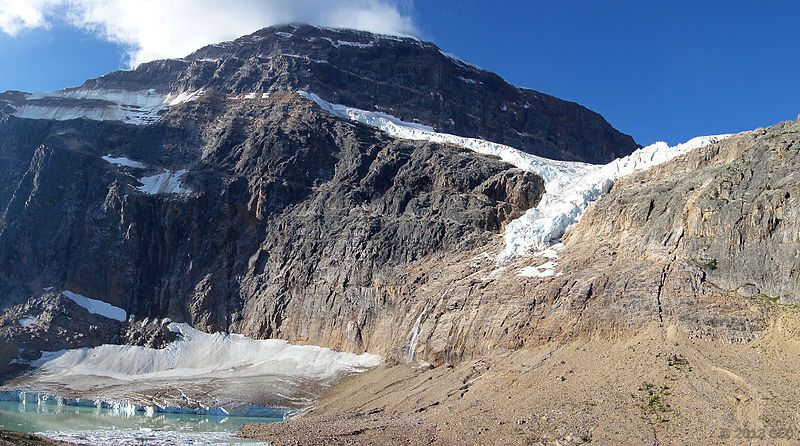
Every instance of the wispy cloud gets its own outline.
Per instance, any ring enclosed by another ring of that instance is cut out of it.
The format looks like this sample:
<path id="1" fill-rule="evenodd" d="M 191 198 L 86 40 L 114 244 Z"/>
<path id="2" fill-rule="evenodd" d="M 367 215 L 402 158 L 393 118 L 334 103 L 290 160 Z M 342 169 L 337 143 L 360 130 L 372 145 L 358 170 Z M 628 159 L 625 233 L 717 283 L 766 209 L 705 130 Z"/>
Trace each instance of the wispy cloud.
<path id="1" fill-rule="evenodd" d="M 384 0 L 108 0 L 0 0 L 0 32 L 15 36 L 26 30 L 47 29 L 53 22 L 64 21 L 70 25 L 84 29 L 103 39 L 122 45 L 126 50 L 131 66 L 155 59 L 181 57 L 206 44 L 232 39 L 270 25 L 293 22 L 304 22 L 324 26 L 353 28 L 388 34 L 415 34 L 416 30 L 411 13 L 411 1 Z"/>

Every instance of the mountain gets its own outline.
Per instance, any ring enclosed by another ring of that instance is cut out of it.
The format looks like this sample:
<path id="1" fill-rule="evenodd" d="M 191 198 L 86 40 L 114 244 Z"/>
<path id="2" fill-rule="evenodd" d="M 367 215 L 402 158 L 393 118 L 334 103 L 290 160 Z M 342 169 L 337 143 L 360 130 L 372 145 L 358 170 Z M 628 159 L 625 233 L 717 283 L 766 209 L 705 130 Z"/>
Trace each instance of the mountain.
<path id="1" fill-rule="evenodd" d="M 131 92 L 153 89 L 159 92 L 189 92 L 204 89 L 227 94 L 265 93 L 301 90 L 314 92 L 329 101 L 367 110 L 382 111 L 403 119 L 414 120 L 434 127 L 437 131 L 485 139 L 509 145 L 529 153 L 555 159 L 603 163 L 628 154 L 638 147 L 632 138 L 615 130 L 599 115 L 581 106 L 531 90 L 510 85 L 497 75 L 466 63 L 442 51 L 432 43 L 409 38 L 376 35 L 360 31 L 328 29 L 304 25 L 289 25 L 268 28 L 233 41 L 204 47 L 184 59 L 158 61 L 144 64 L 132 71 L 118 71 L 87 82 L 65 97 L 30 98 L 22 103 L 20 94 L 7 95 L 10 104 L 34 106 L 38 103 L 71 105 L 82 91 L 98 89 Z"/>
<path id="2" fill-rule="evenodd" d="M 202 49 L 183 59 L 158 61 L 90 80 L 79 87 L 48 93 L 5 92 L 0 99 L 0 368 L 11 384 L 46 384 L 50 390 L 85 399 L 93 375 L 122 380 L 104 396 L 121 401 L 148 384 L 158 392 L 175 383 L 141 380 L 177 369 L 220 386 L 190 395 L 200 408 L 235 397 L 296 408 L 319 396 L 342 373 L 381 363 L 380 368 L 345 379 L 326 393 L 305 421 L 247 431 L 273 443 L 329 444 L 350 431 L 353 442 L 561 444 L 572 442 L 673 444 L 780 419 L 798 399 L 783 377 L 796 362 L 798 245 L 798 122 L 741 134 L 699 138 L 671 148 L 662 142 L 644 148 L 584 107 L 509 84 L 420 40 L 289 24 Z M 265 364 L 247 352 L 275 351 L 268 338 L 300 344 L 289 362 L 317 358 L 321 372 L 292 366 L 280 383 L 234 383 Z M 158 359 L 164 350 L 175 351 L 186 363 Z M 664 417 L 697 428 L 694 438 Z M 41 357 L 42 351 L 97 348 Z M 736 417 L 719 401 L 738 401 Z M 342 351 L 321 353 L 313 345 Z"/>
<path id="3" fill-rule="evenodd" d="M 369 444 L 501 444 L 524 445 L 616 444 L 789 444 L 796 439 L 794 413 L 800 397 L 793 375 L 800 364 L 800 321 L 798 289 L 800 216 L 798 169 L 800 161 L 800 120 L 736 135 L 692 150 L 668 162 L 625 177 L 593 205 L 555 248 L 500 264 L 484 255 L 503 249 L 492 245 L 461 253 L 425 259 L 407 268 L 416 286 L 405 302 L 415 310 L 400 311 L 392 325 L 412 326 L 414 357 L 430 360 L 430 364 L 403 361 L 347 378 L 326 393 L 308 414 L 289 423 L 246 426 L 245 435 L 278 445 Z"/>
<path id="4" fill-rule="evenodd" d="M 185 59 L 151 62 L 131 71 L 114 72 L 73 89 L 44 94 L 4 93 L 7 114 L 2 119 L 3 180 L 0 193 L 3 210 L 0 220 L 0 289 L 7 305 L 18 304 L 50 287 L 99 297 L 140 318 L 168 317 L 210 330 L 236 329 L 257 336 L 279 336 L 295 323 L 300 337 L 323 341 L 340 321 L 331 320 L 316 333 L 306 333 L 305 320 L 290 314 L 327 319 L 337 311 L 337 303 L 404 264 L 432 254 L 482 244 L 510 220 L 536 204 L 543 192 L 543 182 L 535 175 L 461 148 L 394 140 L 372 130 L 340 122 L 294 92 L 301 87 L 357 106 L 420 117 L 415 122 L 469 135 L 483 133 L 554 158 L 606 159 L 635 149 L 633 141 L 584 108 L 505 83 L 498 77 L 445 55 L 431 43 L 364 33 L 293 25 L 266 29 L 234 41 L 204 48 Z M 333 346 L 364 348 L 356 328 Z M 365 315 L 352 314 L 350 323 L 363 324 Z M 564 135 L 555 143 L 545 143 L 556 134 Z"/>

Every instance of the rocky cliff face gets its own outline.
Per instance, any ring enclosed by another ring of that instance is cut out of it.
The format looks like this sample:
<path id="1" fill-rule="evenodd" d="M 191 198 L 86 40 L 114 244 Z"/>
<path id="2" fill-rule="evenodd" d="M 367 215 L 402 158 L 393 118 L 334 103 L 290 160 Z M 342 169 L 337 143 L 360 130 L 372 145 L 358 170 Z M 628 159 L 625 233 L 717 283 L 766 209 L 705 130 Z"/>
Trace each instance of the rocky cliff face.
<path id="1" fill-rule="evenodd" d="M 0 221 L 0 287 L 5 305 L 18 304 L 50 287 L 72 290 L 120 306 L 140 319 L 170 317 L 211 331 L 232 329 L 260 337 L 285 337 L 322 343 L 330 339 L 346 339 L 341 348 L 364 350 L 358 330 L 377 308 L 361 304 L 381 298 L 369 290 L 402 265 L 434 253 L 478 247 L 500 232 L 505 223 L 537 203 L 543 192 L 542 179 L 489 157 L 455 147 L 391 139 L 372 129 L 335 119 L 293 92 L 256 100 L 231 100 L 215 93 L 171 111 L 156 123 L 145 126 L 90 120 L 58 121 L 4 117 L 0 132 L 4 174 L 2 197 L 6 202 Z M 177 172 L 188 168 L 178 188 L 144 191 L 140 179 Z"/>
<path id="2" fill-rule="evenodd" d="M 504 83 L 498 77 L 453 59 L 426 42 L 299 26 L 267 29 L 236 41 L 204 48 L 186 59 L 155 62 L 87 82 L 82 88 L 55 95 L 3 94 L 0 121 L 0 291 L 6 339 L 18 339 L 25 305 L 47 305 L 59 296 L 42 290 L 71 290 L 119 306 L 138 319 L 168 317 L 209 331 L 231 330 L 255 337 L 276 337 L 351 351 L 380 353 L 390 361 L 457 362 L 491 352 L 588 334 L 610 336 L 633 332 L 650 323 L 679 326 L 706 338 L 747 339 L 760 332 L 774 307 L 797 303 L 797 124 L 787 124 L 725 140 L 620 182 L 568 233 L 557 260 L 533 256 L 497 264 L 504 225 L 538 203 L 545 191 L 543 179 L 493 158 L 450 145 L 394 139 L 374 129 L 331 116 L 295 92 L 300 87 L 352 106 L 380 110 L 448 132 L 486 137 L 554 158 L 600 161 L 630 152 L 636 145 L 587 109 Z M 160 345 L 160 328 L 133 333 L 123 324 L 105 331 L 110 338 L 69 336 L 71 347 L 121 341 Z M 540 277 L 520 276 L 523 268 L 557 261 L 556 275 Z M 193 93 L 163 99 L 165 92 Z M 43 347 L 14 345 L 17 350 Z"/>
<path id="3" fill-rule="evenodd" d="M 267 28 L 234 41 L 208 46 L 183 59 L 158 61 L 144 64 L 132 71 L 118 71 L 87 82 L 80 88 L 132 91 L 187 92 L 204 89 L 231 94 L 266 93 L 301 89 L 313 92 L 329 101 L 367 110 L 382 111 L 404 119 L 432 126 L 441 132 L 481 138 L 509 145 L 530 153 L 556 159 L 603 163 L 628 154 L 638 147 L 632 138 L 615 130 L 599 115 L 579 105 L 528 89 L 512 86 L 495 74 L 475 67 L 444 53 L 434 44 L 413 39 L 379 35 L 349 30 L 322 29 L 305 24 Z M 29 98 L 26 105 L 63 105 L 75 102 L 75 97 L 65 98 Z M 17 105 L 24 102 L 21 94 L 6 94 L 6 99 Z"/>
<path id="4" fill-rule="evenodd" d="M 49 94 L 2 93 L 0 100 L 0 296 L 9 340 L 28 336 L 29 327 L 19 331 L 20 305 L 59 306 L 57 295 L 43 290 L 72 290 L 122 308 L 138 320 L 169 317 L 208 330 L 234 330 L 258 337 L 280 337 L 357 351 L 378 347 L 383 340 L 374 330 L 394 313 L 396 295 L 408 292 L 404 266 L 427 257 L 479 249 L 497 236 L 507 222 L 536 205 L 544 192 L 543 179 L 495 159 L 452 146 L 392 139 L 372 129 L 336 119 L 295 93 L 299 87 L 363 109 L 383 111 L 460 135 L 486 137 L 554 158 L 603 161 L 635 149 L 634 141 L 582 106 L 507 84 L 497 76 L 442 53 L 435 45 L 410 39 L 292 25 L 262 30 L 250 36 L 201 49 L 185 59 L 154 62 L 85 82 L 82 87 Z M 117 342 L 151 336 L 124 335 L 125 323 L 91 339 L 72 335 L 62 348 Z M 49 338 L 35 336 L 30 346 L 8 341 L 17 351 L 45 348 Z M 94 324 L 82 322 L 66 330 L 78 333 Z"/>
<path id="5" fill-rule="evenodd" d="M 392 336 L 391 326 L 413 327 L 419 317 L 413 355 L 437 364 L 456 362 L 498 351 L 586 337 L 616 338 L 635 335 L 654 323 L 664 330 L 675 326 L 692 337 L 714 340 L 737 341 L 757 339 L 777 313 L 797 310 L 800 239 L 797 168 L 799 163 L 800 123 L 788 121 L 766 129 L 743 133 L 691 152 L 668 163 L 624 178 L 585 215 L 567 234 L 556 258 L 524 257 L 500 266 L 476 252 L 442 259 L 429 258 L 408 267 L 416 289 L 398 300 L 404 310 L 396 312 L 394 320 L 377 330 L 384 339 L 394 339 L 395 357 L 402 358 L 412 346 L 407 332 Z M 524 268 L 547 262 L 557 262 L 553 277 L 519 277 Z"/>

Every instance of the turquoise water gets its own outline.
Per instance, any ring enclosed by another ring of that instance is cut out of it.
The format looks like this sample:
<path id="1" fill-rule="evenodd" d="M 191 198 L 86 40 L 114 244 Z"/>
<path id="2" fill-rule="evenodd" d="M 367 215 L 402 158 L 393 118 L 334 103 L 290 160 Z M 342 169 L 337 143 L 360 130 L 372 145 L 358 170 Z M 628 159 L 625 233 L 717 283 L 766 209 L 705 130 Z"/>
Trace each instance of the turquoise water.
<path id="1" fill-rule="evenodd" d="M 112 409 L 67 406 L 52 404 L 24 404 L 16 402 L 0 402 L 0 428 L 18 431 L 42 434 L 51 438 L 89 445 L 134 445 L 138 446 L 187 445 L 208 446 L 241 444 L 251 446 L 259 444 L 234 437 L 242 424 L 276 422 L 282 420 L 275 418 L 233 417 L 186 414 L 131 412 Z"/>

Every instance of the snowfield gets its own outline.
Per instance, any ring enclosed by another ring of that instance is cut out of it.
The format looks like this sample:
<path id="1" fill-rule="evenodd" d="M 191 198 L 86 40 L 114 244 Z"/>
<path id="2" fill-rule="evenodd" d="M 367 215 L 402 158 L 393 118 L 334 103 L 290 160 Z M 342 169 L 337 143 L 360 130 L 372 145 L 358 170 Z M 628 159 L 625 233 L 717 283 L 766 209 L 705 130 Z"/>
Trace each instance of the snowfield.
<path id="1" fill-rule="evenodd" d="M 223 378 L 227 379 L 272 376 L 282 376 L 315 380 L 326 380 L 347 372 L 358 371 L 377 366 L 381 357 L 365 353 L 360 355 L 336 352 L 323 347 L 294 345 L 282 340 L 253 340 L 242 335 L 222 333 L 207 334 L 182 323 L 169 323 L 168 328 L 179 335 L 179 339 L 162 349 L 125 345 L 104 345 L 97 347 L 44 353 L 40 359 L 32 363 L 48 381 L 68 382 L 72 377 L 83 376 L 104 377 L 122 381 L 168 380 L 177 382 L 201 378 Z"/>
<path id="2" fill-rule="evenodd" d="M 102 316 L 122 322 L 127 321 L 127 315 L 126 311 L 105 302 L 89 298 L 80 294 L 69 291 L 63 291 L 62 294 L 90 312 L 90 313 Z"/>
<path id="3" fill-rule="evenodd" d="M 132 160 L 125 157 L 114 157 L 109 154 L 101 158 L 111 164 L 138 169 L 143 169 L 146 167 L 143 163 Z"/>
<path id="4" fill-rule="evenodd" d="M 165 194 L 191 194 L 192 190 L 181 186 L 181 179 L 187 172 L 187 170 L 181 170 L 177 171 L 165 171 L 159 174 L 144 177 L 137 179 L 142 185 L 136 189 L 148 195 Z"/>
<path id="5" fill-rule="evenodd" d="M 34 93 L 27 96 L 22 104 L 12 105 L 15 109 L 14 116 L 31 119 L 69 120 L 82 118 L 99 121 L 119 121 L 135 125 L 145 125 L 155 122 L 170 107 L 195 100 L 203 94 L 204 90 L 164 94 L 159 93 L 154 90 L 136 91 L 79 88 L 43 93 Z"/>
<path id="6" fill-rule="evenodd" d="M 316 103 L 324 110 L 338 117 L 361 123 L 381 130 L 394 137 L 456 145 L 484 154 L 493 155 L 523 170 L 536 173 L 544 179 L 546 192 L 538 206 L 527 211 L 524 215 L 508 224 L 505 230 L 505 249 L 499 254 L 498 261 L 546 250 L 552 245 L 557 244 L 567 229 L 579 221 L 589 205 L 608 192 L 616 180 L 626 175 L 663 163 L 697 148 L 722 140 L 731 135 L 720 135 L 699 137 L 673 147 L 662 141 L 640 149 L 627 156 L 602 165 L 552 160 L 525 153 L 512 147 L 483 140 L 436 132 L 433 128 L 418 123 L 406 122 L 385 113 L 368 111 L 327 102 L 315 94 L 299 90 L 301 96 Z M 546 277 L 554 274 L 555 262 L 548 262 L 547 267 L 520 271 L 521 276 L 534 277 Z"/>

